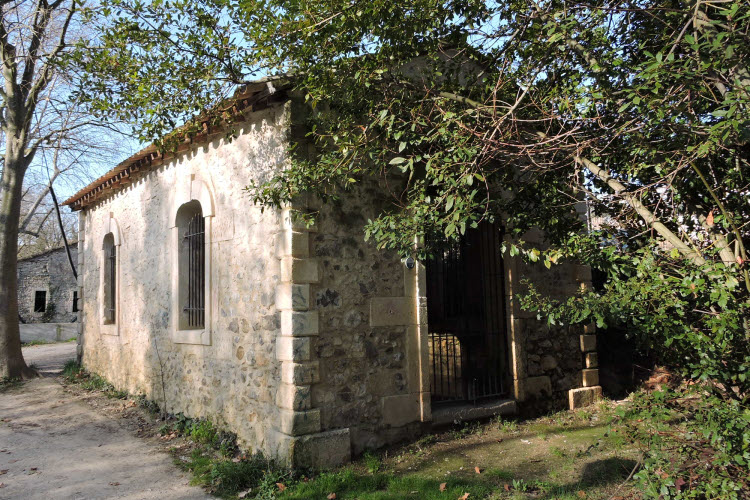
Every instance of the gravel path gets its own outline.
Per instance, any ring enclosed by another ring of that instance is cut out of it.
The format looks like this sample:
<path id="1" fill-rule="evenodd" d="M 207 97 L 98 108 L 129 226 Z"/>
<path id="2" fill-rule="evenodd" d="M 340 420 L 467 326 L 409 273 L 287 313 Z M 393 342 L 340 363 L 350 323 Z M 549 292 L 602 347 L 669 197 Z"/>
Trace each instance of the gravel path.
<path id="1" fill-rule="evenodd" d="M 97 410 L 95 397 L 87 402 L 85 394 L 65 390 L 54 375 L 59 372 L 66 361 L 75 357 L 75 343 L 65 343 L 45 346 L 24 347 L 24 356 L 29 364 L 34 364 L 46 377 L 26 382 L 21 386 L 0 393 L 0 499 L 98 499 L 112 498 L 125 499 L 211 499 L 201 488 L 188 486 L 189 478 L 172 465 L 170 456 L 164 453 L 155 438 L 142 438 L 135 435 L 138 423 L 135 413 L 107 414 Z"/>

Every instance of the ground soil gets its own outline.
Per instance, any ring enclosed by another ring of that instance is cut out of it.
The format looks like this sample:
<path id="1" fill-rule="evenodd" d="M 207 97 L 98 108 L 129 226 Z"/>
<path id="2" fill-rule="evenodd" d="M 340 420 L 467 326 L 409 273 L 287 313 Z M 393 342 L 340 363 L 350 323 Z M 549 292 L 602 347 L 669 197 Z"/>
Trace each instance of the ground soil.
<path id="1" fill-rule="evenodd" d="M 94 499 L 107 498 L 130 499 L 211 499 L 201 488 L 188 485 L 190 477 L 175 467 L 165 449 L 176 444 L 163 442 L 154 430 L 155 421 L 132 401 L 108 398 L 100 392 L 85 391 L 76 386 L 64 386 L 59 375 L 65 362 L 76 357 L 74 342 L 25 347 L 23 351 L 27 363 L 35 366 L 43 376 L 0 391 L 0 499 Z"/>

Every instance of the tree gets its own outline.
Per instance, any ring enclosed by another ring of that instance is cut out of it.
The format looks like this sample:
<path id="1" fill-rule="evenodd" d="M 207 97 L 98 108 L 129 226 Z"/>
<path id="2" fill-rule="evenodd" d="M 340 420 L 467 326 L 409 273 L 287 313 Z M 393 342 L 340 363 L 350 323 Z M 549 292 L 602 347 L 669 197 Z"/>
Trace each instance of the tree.
<path id="1" fill-rule="evenodd" d="M 71 94 L 72 85 L 78 76 L 77 69 L 69 63 L 69 57 L 75 49 L 74 42 L 87 32 L 82 22 L 82 5 L 76 0 L 40 0 L 36 2 L 6 1 L 0 3 L 0 61 L 2 72 L 0 131 L 2 139 L 2 184 L 0 188 L 0 314 L 0 377 L 27 377 L 35 375 L 25 364 L 21 351 L 18 321 L 17 286 L 17 261 L 20 227 L 23 233 L 28 233 L 52 183 L 74 172 L 72 168 L 82 164 L 81 155 L 88 155 L 92 147 L 91 134 L 92 127 L 100 126 L 84 113 Z M 37 192 L 37 198 L 27 204 L 23 221 L 20 214 L 25 200 L 33 190 Z M 42 174 L 44 179 L 40 188 L 33 187 Z M 24 185 L 30 172 L 37 177 Z"/>

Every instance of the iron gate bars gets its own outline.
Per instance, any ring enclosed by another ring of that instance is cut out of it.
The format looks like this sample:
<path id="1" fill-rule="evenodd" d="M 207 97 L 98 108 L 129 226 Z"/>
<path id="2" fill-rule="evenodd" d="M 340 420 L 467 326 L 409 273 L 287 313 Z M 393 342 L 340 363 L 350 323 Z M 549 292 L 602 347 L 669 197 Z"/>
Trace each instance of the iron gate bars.
<path id="1" fill-rule="evenodd" d="M 109 249 L 107 257 L 108 275 L 108 294 L 105 312 L 105 318 L 107 322 L 114 323 L 116 315 L 116 247 L 113 241 Z"/>
<path id="2" fill-rule="evenodd" d="M 190 218 L 183 240 L 187 248 L 186 264 L 187 278 L 187 291 L 186 298 L 187 302 L 183 309 L 186 314 L 189 328 L 203 328 L 205 319 L 205 223 L 201 210 Z"/>
<path id="3" fill-rule="evenodd" d="M 438 256 L 426 263 L 430 369 L 432 398 L 435 403 L 468 402 L 476 403 L 477 399 L 504 396 L 503 380 L 506 375 L 504 273 L 501 253 L 502 231 L 496 224 L 483 223 L 477 229 L 469 230 L 459 243 L 447 246 Z"/>

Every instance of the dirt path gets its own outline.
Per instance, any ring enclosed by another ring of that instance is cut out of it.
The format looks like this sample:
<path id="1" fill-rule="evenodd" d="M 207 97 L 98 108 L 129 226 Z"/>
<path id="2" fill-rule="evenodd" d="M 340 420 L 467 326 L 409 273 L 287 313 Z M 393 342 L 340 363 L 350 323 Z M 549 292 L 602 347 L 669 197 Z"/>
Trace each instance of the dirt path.
<path id="1" fill-rule="evenodd" d="M 101 499 L 105 498 L 150 499 L 210 499 L 202 489 L 188 485 L 189 478 L 172 465 L 170 455 L 164 454 L 155 439 L 135 437 L 138 423 L 132 413 L 111 414 L 103 415 L 93 407 L 97 401 L 86 402 L 87 395 L 65 390 L 53 375 L 61 369 L 65 361 L 75 356 L 75 344 L 66 343 L 47 346 L 24 347 L 24 357 L 47 376 L 0 393 L 0 498 L 17 499 Z"/>

